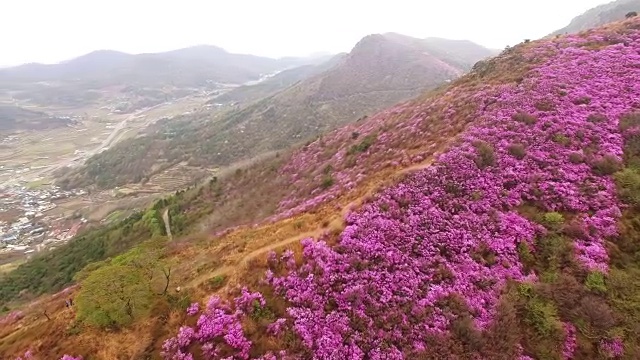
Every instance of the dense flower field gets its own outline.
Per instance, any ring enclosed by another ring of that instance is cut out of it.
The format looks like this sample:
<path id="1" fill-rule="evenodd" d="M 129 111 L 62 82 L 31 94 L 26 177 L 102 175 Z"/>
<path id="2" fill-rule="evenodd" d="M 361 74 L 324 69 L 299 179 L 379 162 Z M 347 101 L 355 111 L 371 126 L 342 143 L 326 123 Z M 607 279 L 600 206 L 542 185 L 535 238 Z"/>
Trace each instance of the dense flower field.
<path id="1" fill-rule="evenodd" d="M 618 130 L 618 117 L 640 107 L 640 32 L 633 31 L 613 37 L 594 32 L 585 37 L 572 36 L 533 45 L 527 59 L 549 58 L 515 84 L 488 86 L 477 94 L 459 94 L 477 105 L 477 113 L 469 115 L 473 125 L 464 131 L 458 143 L 439 156 L 431 167 L 417 172 L 375 196 L 360 209 L 349 214 L 337 246 L 331 248 L 324 240 L 303 240 L 303 264 L 297 268 L 290 253 L 268 259 L 274 269 L 284 263 L 287 273 L 267 271 L 266 279 L 288 303 L 287 319 L 279 319 L 269 327 L 275 334 L 289 328 L 300 338 L 304 347 L 318 359 L 392 359 L 417 358 L 429 352 L 428 344 L 449 333 L 459 307 L 467 310 L 476 329 L 487 330 L 496 318 L 499 301 L 508 282 L 535 283 L 539 274 L 526 270 L 520 258 L 520 248 L 536 252 L 536 239 L 548 233 L 559 222 L 570 220 L 570 237 L 576 263 L 587 274 L 607 274 L 610 262 L 604 243 L 617 235 L 617 221 L 622 215 L 611 175 L 621 167 L 623 140 Z M 248 313 L 250 304 L 264 305 L 262 295 L 245 290 L 232 306 L 214 296 L 198 321 L 198 329 L 183 327 L 177 336 L 164 343 L 167 359 L 190 359 L 187 350 L 197 340 L 208 357 L 217 358 L 218 344 L 224 344 L 227 355 L 246 360 L 251 344 L 242 333 L 241 318 Z M 352 167 L 339 166 L 351 149 L 345 147 L 328 159 L 338 171 L 332 173 L 331 191 L 313 194 L 306 203 L 293 198 L 281 204 L 284 215 L 303 210 L 354 186 L 363 175 Z M 564 323 L 564 347 L 560 350 L 564 358 L 571 359 L 576 349 L 576 324 Z M 625 353 L 621 338 L 600 338 L 599 351 L 611 358 Z M 395 133 L 416 132 L 429 120 L 426 109 L 403 124 Z M 320 153 L 307 150 L 291 162 L 288 172 L 320 160 Z M 383 151 L 390 141 L 383 133 L 365 151 Z M 384 117 L 394 117 L 401 105 L 360 126 L 373 128 Z M 530 206 L 545 215 L 537 223 L 522 210 Z M 457 110 L 437 103 L 446 122 Z M 424 154 L 413 154 L 406 163 L 420 161 Z M 200 310 L 195 304 L 189 311 L 193 315 Z"/>
<path id="2" fill-rule="evenodd" d="M 555 51 L 556 55 L 516 86 L 502 86 L 497 94 L 491 91 L 482 95 L 493 97 L 492 105 L 477 115 L 482 120 L 466 132 L 461 143 L 439 157 L 436 164 L 381 193 L 361 210 L 348 216 L 348 224 L 336 249 L 310 239 L 304 242 L 305 264 L 295 273 L 271 281 L 293 306 L 288 311 L 296 331 L 319 358 L 339 358 L 340 354 L 351 354 L 352 358 L 398 358 L 423 352 L 428 338 L 446 332 L 453 316 L 439 305 L 450 297 L 460 298 L 469 309 L 478 328 L 486 328 L 492 321 L 501 291 L 508 280 L 533 281 L 537 275 L 524 272 L 518 256 L 518 244 L 525 243 L 532 249 L 536 235 L 544 233 L 544 228 L 519 214 L 520 205 L 533 204 L 547 211 L 570 214 L 578 228 L 573 239 L 578 261 L 589 271 L 607 272 L 608 266 L 603 240 L 616 235 L 616 221 L 620 215 L 611 174 L 621 160 L 622 140 L 617 128 L 617 119 L 636 104 L 640 93 L 640 41 L 635 32 L 620 43 L 595 51 L 580 48 L 579 43 L 603 39 L 571 37 L 560 43 L 542 43 L 536 52 Z"/>

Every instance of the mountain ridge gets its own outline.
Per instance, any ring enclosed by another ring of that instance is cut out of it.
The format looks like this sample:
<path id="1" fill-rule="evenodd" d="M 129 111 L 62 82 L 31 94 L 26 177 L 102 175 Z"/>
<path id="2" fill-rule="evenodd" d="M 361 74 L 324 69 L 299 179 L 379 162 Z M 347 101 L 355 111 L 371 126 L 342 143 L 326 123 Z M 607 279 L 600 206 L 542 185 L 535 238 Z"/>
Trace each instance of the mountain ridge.
<path id="1" fill-rule="evenodd" d="M 636 12 L 640 11 L 640 0 L 615 0 L 588 10 L 582 14 L 574 18 L 567 26 L 552 33 L 547 36 L 554 36 L 562 34 L 570 34 L 575 33 L 616 21 L 623 20 L 628 12 Z"/>

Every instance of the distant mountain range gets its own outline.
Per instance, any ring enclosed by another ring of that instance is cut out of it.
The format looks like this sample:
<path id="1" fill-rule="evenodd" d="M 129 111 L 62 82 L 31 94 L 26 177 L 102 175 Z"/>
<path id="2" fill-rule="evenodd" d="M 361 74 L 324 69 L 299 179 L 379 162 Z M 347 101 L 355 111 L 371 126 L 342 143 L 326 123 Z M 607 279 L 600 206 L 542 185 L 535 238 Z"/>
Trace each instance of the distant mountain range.
<path id="1" fill-rule="evenodd" d="M 126 141 L 90 159 L 85 166 L 75 170 L 66 179 L 66 185 L 110 187 L 138 181 L 153 175 L 154 171 L 185 161 L 198 166 L 222 166 L 267 152 L 280 150 L 336 127 L 356 120 L 397 102 L 409 99 L 437 86 L 455 79 L 470 69 L 475 62 L 497 53 L 471 42 L 440 39 L 418 39 L 391 33 L 371 35 L 362 39 L 349 54 L 336 56 L 324 64 L 293 69 L 285 71 L 258 85 L 241 87 L 210 102 L 240 102 L 241 106 L 221 116 L 215 117 L 205 112 L 159 124 L 149 130 L 146 136 Z"/>
<path id="2" fill-rule="evenodd" d="M 257 79 L 266 74 L 296 66 L 316 63 L 325 60 L 326 56 L 316 56 L 305 58 L 289 58 L 277 59 L 241 54 L 233 54 L 215 46 L 198 46 L 161 53 L 133 55 L 109 50 L 100 50 L 57 64 L 27 64 L 15 67 L 0 69 L 0 90 L 10 91 L 14 92 L 14 97 L 45 105 L 79 105 L 93 102 L 104 96 L 106 92 L 123 92 L 148 88 L 172 90 L 176 89 L 203 88 L 214 89 L 223 84 L 240 84 Z"/>
<path id="3" fill-rule="evenodd" d="M 603 25 L 607 23 L 624 19 L 626 14 L 633 11 L 640 12 L 640 0 L 618 0 L 595 7 L 576 17 L 567 26 L 552 33 L 550 36 L 556 36 L 554 35 L 577 33 L 595 27 Z"/>

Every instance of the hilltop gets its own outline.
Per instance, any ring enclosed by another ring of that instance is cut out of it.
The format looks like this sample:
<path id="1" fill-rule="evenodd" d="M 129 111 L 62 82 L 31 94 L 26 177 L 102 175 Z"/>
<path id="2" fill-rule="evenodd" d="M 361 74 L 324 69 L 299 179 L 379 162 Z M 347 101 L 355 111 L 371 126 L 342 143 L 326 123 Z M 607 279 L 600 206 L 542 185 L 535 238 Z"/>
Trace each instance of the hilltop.
<path id="1" fill-rule="evenodd" d="M 88 160 L 85 166 L 73 170 L 63 178 L 62 184 L 67 187 L 92 186 L 107 188 L 147 179 L 158 171 L 182 162 L 205 168 L 226 166 L 242 160 L 285 149 L 294 144 L 310 140 L 324 132 L 355 121 L 400 101 L 409 99 L 427 90 L 452 81 L 470 69 L 471 64 L 494 53 L 470 42 L 451 41 L 451 47 L 446 46 L 447 40 L 421 40 L 395 34 L 377 34 L 364 37 L 348 55 L 336 57 L 329 63 L 306 69 L 300 69 L 282 73 L 259 85 L 257 92 L 266 96 L 258 100 L 243 104 L 223 114 L 213 116 L 206 110 L 159 124 L 147 131 L 146 136 L 124 142 Z M 245 87 L 229 93 L 225 99 L 238 101 L 246 96 L 253 100 L 252 95 L 240 95 L 240 91 L 247 94 L 251 87 Z M 293 72 L 291 78 L 281 83 L 287 85 L 303 76 L 314 75 L 282 89 L 276 83 Z"/>
<path id="2" fill-rule="evenodd" d="M 550 36 L 565 34 L 572 34 L 587 30 L 594 27 L 601 26 L 608 23 L 621 20 L 625 18 L 627 13 L 640 11 L 640 0 L 618 0 L 598 6 L 589 10 L 573 19 L 570 24 L 563 28 L 556 31 L 549 35 Z"/>
<path id="3" fill-rule="evenodd" d="M 639 358 L 640 284 L 639 178 L 640 88 L 640 20 L 636 18 L 579 34 L 520 44 L 487 61 L 479 62 L 470 73 L 446 86 L 328 133 L 308 144 L 158 201 L 153 207 L 118 224 L 88 232 L 55 253 L 32 260 L 0 280 L 2 303 L 44 292 L 64 291 L 4 316 L 0 322 L 0 352 L 4 357 L 21 355 L 28 349 L 41 358 L 56 358 L 67 352 L 107 360 L 118 357 L 184 359 L 188 352 L 196 359 L 229 357 L 260 359 L 312 358 L 325 359 L 378 359 L 474 357 L 496 359 Z M 77 317 L 60 303 L 69 294 L 76 298 Z M 65 289 L 75 279 L 80 286 Z M 173 241 L 166 236 L 170 225 Z"/>

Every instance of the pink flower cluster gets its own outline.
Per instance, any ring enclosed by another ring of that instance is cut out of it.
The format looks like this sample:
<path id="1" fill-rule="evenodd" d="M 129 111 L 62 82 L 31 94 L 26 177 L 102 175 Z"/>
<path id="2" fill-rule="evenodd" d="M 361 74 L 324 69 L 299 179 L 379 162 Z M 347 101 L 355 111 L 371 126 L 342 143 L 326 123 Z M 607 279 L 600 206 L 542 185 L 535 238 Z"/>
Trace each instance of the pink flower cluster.
<path id="1" fill-rule="evenodd" d="M 565 335 L 565 340 L 562 354 L 564 360 L 568 360 L 573 359 L 574 354 L 577 347 L 576 336 L 576 330 L 575 326 L 569 323 L 563 324 Z"/>
<path id="2" fill-rule="evenodd" d="M 252 314 L 256 307 L 265 307 L 265 301 L 261 293 L 255 292 L 250 292 L 246 287 L 241 289 L 241 295 L 235 298 L 232 305 L 217 296 L 211 296 L 205 309 L 198 319 L 196 328 L 182 326 L 175 337 L 166 340 L 163 345 L 162 355 L 164 359 L 179 360 L 193 360 L 193 354 L 189 352 L 189 348 L 195 344 L 199 344 L 203 354 L 208 359 L 218 359 L 224 356 L 229 356 L 229 359 L 248 359 L 251 343 L 244 333 L 241 322 L 244 316 Z M 199 310 L 199 303 L 193 303 L 188 310 L 188 315 L 195 315 Z M 279 330 L 284 323 L 280 322 L 273 328 Z"/>
<path id="3" fill-rule="evenodd" d="M 607 340 L 601 340 L 599 346 L 601 353 L 608 358 L 618 358 L 624 354 L 624 346 L 622 341 L 618 338 Z"/>
<path id="4" fill-rule="evenodd" d="M 196 303 L 192 303 L 187 309 L 187 315 L 192 316 L 199 312 L 200 308 L 199 303 L 195 302 Z"/>
<path id="5" fill-rule="evenodd" d="M 15 359 L 16 360 L 34 360 L 33 353 L 31 350 L 27 350 L 24 354 L 24 355 Z"/>
<path id="6" fill-rule="evenodd" d="M 12 324 L 21 319 L 24 317 L 24 313 L 22 311 L 18 310 L 14 310 L 5 315 L 1 317 L 0 318 L 0 326 Z"/>

